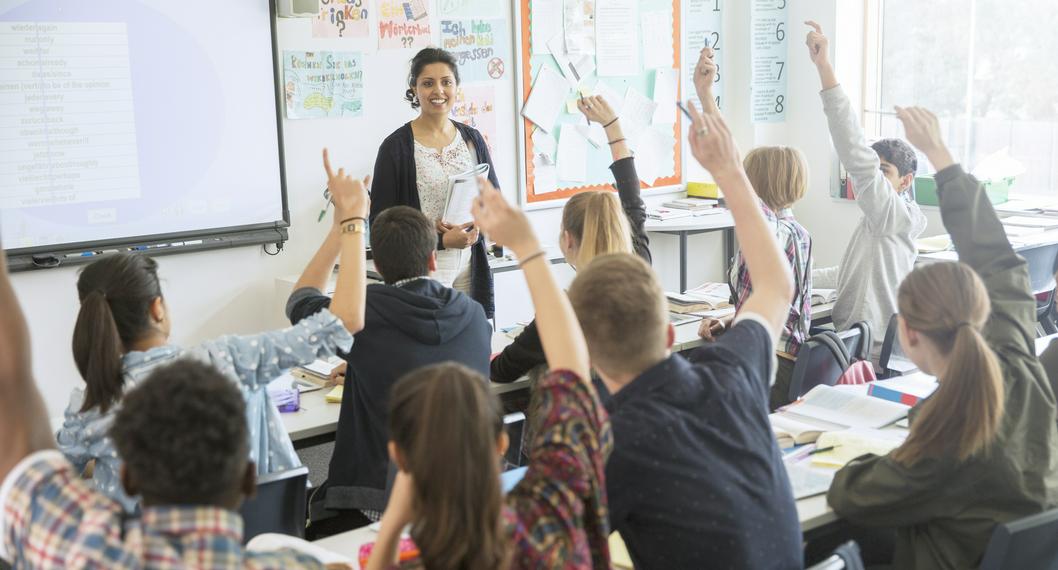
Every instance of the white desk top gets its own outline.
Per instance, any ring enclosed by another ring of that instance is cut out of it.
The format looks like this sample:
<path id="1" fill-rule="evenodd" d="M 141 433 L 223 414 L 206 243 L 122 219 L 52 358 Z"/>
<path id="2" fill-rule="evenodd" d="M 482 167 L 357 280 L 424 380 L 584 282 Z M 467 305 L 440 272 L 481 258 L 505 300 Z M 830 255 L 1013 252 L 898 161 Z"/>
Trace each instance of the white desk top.
<path id="1" fill-rule="evenodd" d="M 704 344 L 706 342 L 698 336 L 698 332 L 701 320 L 675 326 L 675 341 L 672 348 L 673 353 L 695 348 Z M 831 316 L 834 304 L 830 303 L 813 306 L 812 315 L 813 320 L 827 318 Z M 702 314 L 718 318 L 723 318 L 731 315 L 735 312 L 733 306 L 728 308 L 709 311 Z"/>
<path id="2" fill-rule="evenodd" d="M 282 420 L 291 440 L 295 442 L 312 437 L 334 433 L 336 430 L 341 407 L 339 403 L 326 403 L 325 396 L 331 390 L 325 389 L 302 394 L 301 399 L 301 408 L 298 412 L 286 413 L 281 414 Z M 509 384 L 491 383 L 492 391 L 497 394 L 501 394 L 525 388 L 530 384 L 528 378 L 523 378 Z M 494 333 L 492 339 L 492 353 L 498 352 L 514 341 L 504 333 Z"/>
<path id="3" fill-rule="evenodd" d="M 683 217 L 661 221 L 648 219 L 645 224 L 645 230 L 649 232 L 671 232 L 716 230 L 734 227 L 734 222 L 730 212 L 725 209 L 720 213 L 716 213 L 704 215 Z"/>

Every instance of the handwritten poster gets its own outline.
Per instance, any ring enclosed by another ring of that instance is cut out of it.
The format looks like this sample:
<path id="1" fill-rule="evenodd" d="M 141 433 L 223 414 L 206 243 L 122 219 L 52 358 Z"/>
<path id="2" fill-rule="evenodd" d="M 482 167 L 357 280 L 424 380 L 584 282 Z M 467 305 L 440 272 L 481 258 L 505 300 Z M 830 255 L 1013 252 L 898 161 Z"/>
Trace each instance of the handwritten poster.
<path id="1" fill-rule="evenodd" d="M 314 38 L 364 38 L 369 36 L 369 12 L 366 0 L 319 0 L 319 11 L 312 24 L 312 34 Z"/>
<path id="2" fill-rule="evenodd" d="M 482 135 L 489 147 L 491 152 L 495 155 L 496 127 L 497 120 L 494 107 L 495 97 L 495 88 L 489 84 L 481 84 L 473 85 L 463 84 L 459 90 L 451 114 L 452 118 L 477 129 Z"/>
<path id="3" fill-rule="evenodd" d="M 284 65 L 284 94 L 287 119 L 301 119 L 335 117 L 357 117 L 363 115 L 363 97 L 364 87 L 362 54 L 357 52 L 319 52 L 285 51 L 283 55 Z"/>
<path id="4" fill-rule="evenodd" d="M 431 26 L 427 0 L 379 0 L 378 9 L 379 49 L 409 49 L 418 50 L 425 47 L 431 43 Z"/>
<path id="5" fill-rule="evenodd" d="M 451 19 L 464 18 L 501 18 L 505 16 L 504 3 L 498 0 L 437 0 L 438 11 L 443 18 Z"/>
<path id="6" fill-rule="evenodd" d="M 753 122 L 785 122 L 785 115 L 787 87 L 787 65 L 788 43 L 786 26 L 787 22 L 787 0 L 753 0 L 751 11 L 751 110 Z"/>
<path id="7" fill-rule="evenodd" d="M 513 66 L 510 56 L 510 44 L 507 34 L 507 27 L 503 19 L 490 19 L 486 20 L 471 19 L 467 20 L 441 20 L 441 47 L 454 55 L 459 66 L 461 81 L 466 82 L 494 80 L 503 78 Z"/>
<path id="8" fill-rule="evenodd" d="M 684 4 L 685 13 L 682 21 L 686 27 L 683 52 L 686 56 L 682 58 L 684 83 L 683 87 L 684 99 L 691 98 L 700 111 L 700 103 L 697 99 L 693 80 L 701 50 L 705 47 L 711 47 L 715 51 L 714 60 L 718 67 L 717 74 L 714 79 L 713 92 L 718 107 L 723 108 L 722 86 L 725 73 L 723 58 L 724 52 L 722 38 L 722 0 L 686 0 Z"/>

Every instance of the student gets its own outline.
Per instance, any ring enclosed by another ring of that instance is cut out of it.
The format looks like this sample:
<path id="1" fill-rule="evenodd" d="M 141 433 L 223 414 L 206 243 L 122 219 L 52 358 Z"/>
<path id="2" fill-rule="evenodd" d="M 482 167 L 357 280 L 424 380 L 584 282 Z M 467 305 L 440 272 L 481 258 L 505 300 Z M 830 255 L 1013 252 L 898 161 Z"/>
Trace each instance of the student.
<path id="1" fill-rule="evenodd" d="M 400 470 L 367 569 L 390 568 L 396 559 L 399 536 L 408 524 L 422 558 L 407 565 L 431 568 L 610 568 L 605 490 L 602 485 L 603 470 L 611 439 L 605 413 L 588 378 L 589 366 L 586 345 L 567 297 L 558 286 L 525 214 L 507 204 L 500 193 L 483 180 L 484 192 L 474 206 L 475 225 L 515 253 L 527 279 L 550 372 L 537 385 L 541 402 L 539 422 L 525 476 L 504 500 L 500 486 L 499 463 L 508 443 L 498 400 L 488 392 L 483 377 L 461 366 L 446 363 L 413 372 L 396 384 L 391 401 L 389 453 Z"/>
<path id="2" fill-rule="evenodd" d="M 837 330 L 847 329 L 856 322 L 867 321 L 873 334 L 872 358 L 876 358 L 889 320 L 897 309 L 896 291 L 901 280 L 912 270 L 917 256 L 916 239 L 926 228 L 926 219 L 910 192 L 917 164 L 914 150 L 899 139 L 883 139 L 868 147 L 852 104 L 839 84 L 829 61 L 828 41 L 816 22 L 805 22 L 814 28 L 808 38 L 811 60 L 816 65 L 822 84 L 821 96 L 833 143 L 840 159 L 852 181 L 857 203 L 863 214 L 852 236 L 839 266 L 818 269 L 812 273 L 815 287 L 837 288 L 837 299 L 831 317 Z"/>
<path id="3" fill-rule="evenodd" d="M 567 262 L 575 268 L 584 267 L 597 255 L 620 252 L 633 252 L 650 263 L 649 239 L 645 230 L 646 208 L 640 194 L 640 181 L 618 117 L 602 96 L 588 96 L 578 100 L 578 108 L 589 121 L 603 125 L 609 142 L 613 161 L 610 167 L 620 199 L 620 208 L 611 192 L 596 191 L 579 193 L 570 198 L 563 209 L 559 242 Z M 546 363 L 534 320 L 490 364 L 490 376 L 493 381 L 507 383 L 515 381 L 533 369 Z"/>
<path id="4" fill-rule="evenodd" d="M 494 310 L 493 278 L 488 263 L 485 241 L 471 224 L 453 225 L 442 220 L 449 188 L 449 176 L 462 173 L 481 163 L 490 165 L 489 179 L 496 186 L 500 185 L 485 139 L 475 128 L 451 119 L 450 114 L 455 104 L 460 81 L 458 65 L 454 55 L 442 49 L 429 47 L 421 50 L 412 59 L 405 98 L 420 115 L 391 133 L 380 145 L 374 168 L 375 189 L 372 196 L 371 221 L 388 208 L 399 205 L 412 207 L 424 213 L 434 227 L 438 253 L 434 276 L 444 284 L 468 294 L 482 305 L 488 318 L 492 318 Z"/>
<path id="5" fill-rule="evenodd" d="M 1058 338 L 1050 342 L 1045 350 L 1039 356 L 1039 360 L 1049 380 L 1053 391 L 1058 395 Z"/>
<path id="6" fill-rule="evenodd" d="M 705 564 L 718 568 L 801 568 L 801 533 L 791 489 L 768 418 L 768 392 L 774 372 L 775 343 L 787 320 L 793 289 L 790 267 L 761 211 L 729 131 L 719 115 L 694 113 L 689 142 L 694 157 L 710 172 L 724 192 L 746 263 L 753 274 L 768 277 L 757 282 L 731 327 L 720 339 L 697 349 L 692 361 L 670 351 L 674 337 L 663 292 L 653 272 L 643 262 L 625 254 L 599 257 L 577 275 L 568 294 L 585 333 L 592 364 L 613 397 L 609 404 L 615 445 L 605 470 L 612 528 L 621 533 L 636 568 L 696 568 Z"/>
<path id="7" fill-rule="evenodd" d="M 808 336 L 811 324 L 812 258 L 812 240 L 806 229 L 796 221 L 790 208 L 806 194 L 808 179 L 808 167 L 803 155 L 796 149 L 788 147 L 758 147 L 750 152 L 742 162 L 751 185 L 760 199 L 763 214 L 793 270 L 795 290 L 788 317 L 777 346 L 778 365 L 775 382 L 770 391 L 769 409 L 775 409 L 790 402 L 789 392 L 794 363 L 800 347 Z M 717 67 L 713 60 L 713 50 L 707 47 L 702 50 L 695 76 L 695 84 L 699 98 L 707 112 L 720 113 L 711 94 Z M 740 310 L 753 289 L 752 279 L 740 249 L 737 253 L 728 278 L 736 311 Z M 731 324 L 732 317 L 725 319 L 705 318 L 700 326 L 699 335 L 710 341 Z"/>
<path id="8" fill-rule="evenodd" d="M 1058 506 L 1058 439 L 1055 423 L 1055 397 L 1034 354 L 1035 300 L 1030 291 L 1027 263 L 1013 251 L 999 220 L 982 187 L 955 162 L 942 140 L 937 117 L 920 108 L 897 109 L 908 139 L 926 155 L 936 170 L 942 219 L 962 262 L 931 263 L 913 270 L 899 288 L 899 336 L 904 353 L 924 372 L 937 376 L 939 387 L 933 396 L 912 410 L 910 436 L 900 447 L 884 457 L 869 455 L 856 459 L 836 474 L 827 500 L 838 515 L 860 526 L 896 528 L 894 568 L 969 568 L 978 566 L 995 525 Z"/>
<path id="9" fill-rule="evenodd" d="M 385 281 L 366 288 L 366 319 L 363 331 L 356 334 L 354 346 L 343 355 L 347 363 L 346 378 L 334 449 L 326 482 L 313 494 L 311 504 L 312 536 L 317 537 L 363 526 L 377 519 L 385 506 L 389 462 L 386 453 L 386 425 L 391 387 L 401 376 L 420 367 L 445 361 L 455 361 L 483 374 L 487 373 L 491 344 L 491 327 L 481 306 L 466 295 L 428 277 L 436 267 L 435 230 L 432 222 L 418 210 L 405 206 L 394 206 L 380 213 L 371 225 L 370 240 L 376 269 Z M 322 293 L 340 250 L 338 233 L 332 232 L 306 267 L 287 303 L 287 315 L 294 324 L 313 317 L 334 302 Z"/>
<path id="10" fill-rule="evenodd" d="M 244 336 L 224 336 L 188 349 L 170 343 L 171 317 L 161 291 L 155 260 L 141 254 L 110 255 L 85 267 L 78 278 L 78 292 L 81 304 L 73 335 L 73 356 L 86 386 L 73 390 L 62 427 L 57 434 L 59 448 L 79 472 L 85 472 L 91 462 L 91 477 L 99 490 L 120 502 L 130 512 L 136 508 L 136 499 L 125 494 L 120 483 L 120 460 L 107 433 L 124 392 L 159 366 L 185 356 L 212 363 L 241 388 L 245 399 L 250 442 L 249 453 L 261 475 L 301 465 L 279 415 L 266 390 L 267 384 L 288 369 L 350 348 L 353 334 L 363 327 L 364 270 L 363 221 L 367 214 L 368 198 L 362 183 L 332 173 L 324 150 L 324 162 L 335 204 L 336 244 L 344 258 L 332 309 L 289 329 Z M 359 229 L 336 226 L 350 220 L 360 220 Z"/>
<path id="11" fill-rule="evenodd" d="M 242 551 L 242 519 L 235 510 L 245 497 L 253 494 L 257 469 L 250 460 L 250 438 L 243 395 L 226 373 L 187 357 L 156 368 L 125 395 L 123 404 L 113 413 L 109 433 L 124 463 L 121 479 L 128 496 L 143 496 L 141 517 L 129 517 L 121 504 L 100 493 L 55 449 L 44 405 L 33 379 L 27 327 L 7 274 L 6 254 L 0 250 L 0 381 L 0 432 L 5 440 L 0 448 L 0 560 L 11 562 L 14 568 L 182 568 L 323 569 L 325 565 L 312 558 L 287 550 L 267 554 Z"/>

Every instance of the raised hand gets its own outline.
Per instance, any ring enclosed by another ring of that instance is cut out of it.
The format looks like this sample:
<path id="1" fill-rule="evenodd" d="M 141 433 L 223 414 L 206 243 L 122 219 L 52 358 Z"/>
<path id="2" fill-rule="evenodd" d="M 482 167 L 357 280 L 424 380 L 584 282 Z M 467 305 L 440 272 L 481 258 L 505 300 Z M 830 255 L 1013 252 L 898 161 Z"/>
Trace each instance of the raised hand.
<path id="1" fill-rule="evenodd" d="M 323 152 L 324 168 L 328 178 L 327 187 L 330 192 L 332 201 L 335 206 L 335 223 L 351 218 L 367 218 L 370 205 L 370 200 L 367 190 L 371 177 L 367 176 L 362 181 L 345 174 L 344 169 L 340 168 L 336 174 L 330 164 L 328 150 L 324 147 Z"/>
<path id="2" fill-rule="evenodd" d="M 714 50 L 710 47 L 705 47 L 701 51 L 693 76 L 693 81 L 697 95 L 705 108 L 710 108 L 708 104 L 713 101 L 712 89 L 715 81 L 718 67 L 714 60 L 715 54 Z"/>
<path id="3" fill-rule="evenodd" d="M 823 34 L 821 26 L 815 21 L 809 20 L 804 23 L 814 29 L 808 32 L 806 42 L 811 60 L 817 67 L 824 65 L 829 65 L 829 39 Z"/>
<path id="4" fill-rule="evenodd" d="M 936 171 L 940 171 L 955 162 L 942 137 L 938 118 L 929 110 L 919 107 L 896 108 L 897 117 L 903 124 L 906 137 L 911 144 L 927 156 Z"/>
<path id="5" fill-rule="evenodd" d="M 525 214 L 519 208 L 509 205 L 500 192 L 494 188 L 488 180 L 481 176 L 479 183 L 482 190 L 480 196 L 475 200 L 472 211 L 476 225 L 498 244 L 511 249 L 517 257 L 521 258 L 534 253 L 540 249 L 539 243 Z"/>
<path id="6" fill-rule="evenodd" d="M 687 107 L 692 119 L 689 136 L 692 153 L 699 164 L 711 172 L 719 184 L 721 178 L 740 175 L 743 171 L 742 163 L 739 151 L 728 128 L 719 114 L 712 113 L 702 114 L 689 101 Z"/>
<path id="7" fill-rule="evenodd" d="M 580 111 L 590 122 L 594 122 L 602 125 L 608 125 L 618 118 L 617 113 L 615 113 L 606 100 L 601 96 L 590 96 L 582 97 L 577 101 L 577 106 Z"/>

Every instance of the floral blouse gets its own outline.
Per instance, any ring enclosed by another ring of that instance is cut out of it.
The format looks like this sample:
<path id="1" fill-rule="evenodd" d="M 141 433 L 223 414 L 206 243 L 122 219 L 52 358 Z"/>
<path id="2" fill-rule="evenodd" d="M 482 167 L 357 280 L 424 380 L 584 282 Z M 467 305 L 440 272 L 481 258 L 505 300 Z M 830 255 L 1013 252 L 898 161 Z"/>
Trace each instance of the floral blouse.
<path id="1" fill-rule="evenodd" d="M 290 328 L 244 336 L 231 335 L 208 341 L 190 349 L 169 345 L 128 353 L 123 357 L 125 389 L 131 389 L 157 368 L 185 357 L 212 364 L 239 386 L 245 399 L 250 441 L 250 459 L 256 463 L 258 474 L 265 474 L 300 466 L 300 461 L 278 413 L 266 390 L 268 383 L 289 369 L 351 348 L 353 339 L 341 320 L 325 309 Z M 72 393 L 63 425 L 56 435 L 59 448 L 79 473 L 94 459 L 93 481 L 100 492 L 120 502 L 129 513 L 135 510 L 138 500 L 125 494 L 120 481 L 120 460 L 108 434 L 117 405 L 102 413 L 96 408 L 81 412 L 85 392 L 78 387 Z"/>

